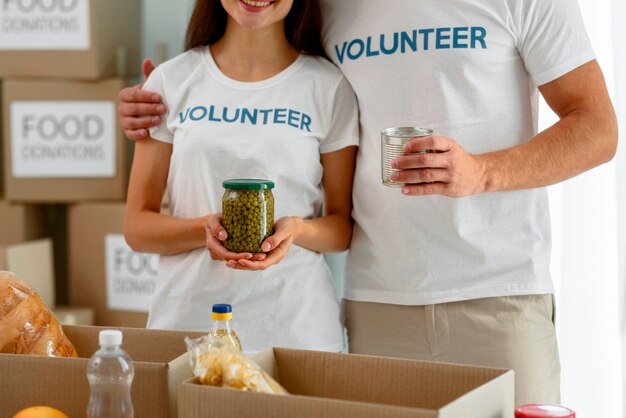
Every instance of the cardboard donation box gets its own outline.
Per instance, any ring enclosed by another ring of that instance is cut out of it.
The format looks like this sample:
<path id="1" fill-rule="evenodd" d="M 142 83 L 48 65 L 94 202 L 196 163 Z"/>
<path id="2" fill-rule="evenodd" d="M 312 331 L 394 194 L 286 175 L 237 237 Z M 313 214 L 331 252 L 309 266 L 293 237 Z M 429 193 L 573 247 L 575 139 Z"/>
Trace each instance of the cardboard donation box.
<path id="1" fill-rule="evenodd" d="M 54 274 L 54 270 L 52 241 L 48 238 L 5 246 L 0 248 L 0 270 L 10 271 L 14 273 L 29 284 L 39 295 L 48 307 L 54 307 L 55 301 Z"/>
<path id="2" fill-rule="evenodd" d="M 0 245 L 8 245 L 41 238 L 43 233 L 43 214 L 40 206 L 30 205 L 13 205 L 4 201 L 0 201 Z"/>
<path id="3" fill-rule="evenodd" d="M 13 76 L 60 77 L 96 79 L 103 76 L 122 75 L 129 68 L 139 68 L 140 46 L 140 0 L 3 0 L 0 5 L 0 77 Z"/>
<path id="4" fill-rule="evenodd" d="M 56 302 L 53 251 L 53 244 L 49 238 L 31 241 L 0 247 L 0 270 L 12 271 L 34 289 L 62 324 L 75 325 L 94 325 L 94 310 L 89 307 L 65 306 L 57 306 Z"/>
<path id="5" fill-rule="evenodd" d="M 119 78 L 93 82 L 45 81 L 12 79 L 4 81 L 3 90 L 4 191 L 6 200 L 43 203 L 60 203 L 89 200 L 124 200 L 127 188 L 129 141 L 123 137 L 117 121 L 116 113 L 119 92 L 125 85 Z"/>
<path id="6" fill-rule="evenodd" d="M 51 358 L 47 357 L 9 354 L 0 354 L 0 405 L 3 418 L 12 416 L 25 407 L 39 405 L 47 405 L 58 409 L 71 418 L 85 418 L 90 392 L 86 374 L 89 359 L 98 348 L 98 335 L 101 327 L 63 326 L 64 332 L 77 350 L 79 358 Z M 184 336 L 197 337 L 202 334 L 179 331 L 168 331 L 124 328 L 120 328 L 123 334 L 123 349 L 128 352 L 134 364 L 135 374 L 131 391 L 135 417 L 164 418 L 176 416 L 176 390 L 180 382 L 192 376 L 184 341 Z"/>
<path id="7" fill-rule="evenodd" d="M 134 252 L 126 243 L 123 236 L 123 228 L 125 207 L 125 203 L 109 203 L 107 204 L 94 204 L 74 205 L 69 208 L 68 220 L 69 228 L 69 273 L 70 303 L 74 305 L 83 305 L 95 307 L 96 313 L 96 321 L 97 325 L 145 327 L 149 308 L 156 286 L 157 281 L 159 256 L 155 254 L 146 254 Z"/>
<path id="8" fill-rule="evenodd" d="M 190 378 L 179 389 L 179 416 L 187 418 L 206 418 L 214 416 L 228 416 L 266 418 L 320 418 L 341 418 L 348 417 L 371 418 L 513 418 L 514 408 L 514 376 L 512 371 L 480 367 L 355 355 L 275 348 L 252 357 L 255 361 L 282 384 L 291 395 L 269 395 L 201 385 Z"/>

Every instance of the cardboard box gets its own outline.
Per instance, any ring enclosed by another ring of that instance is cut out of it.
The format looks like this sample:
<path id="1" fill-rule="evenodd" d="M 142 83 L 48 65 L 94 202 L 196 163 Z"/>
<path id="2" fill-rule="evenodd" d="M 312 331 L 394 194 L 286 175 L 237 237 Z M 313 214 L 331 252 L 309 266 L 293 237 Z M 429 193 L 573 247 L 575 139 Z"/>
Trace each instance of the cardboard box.
<path id="1" fill-rule="evenodd" d="M 82 325 L 94 325 L 94 309 L 87 307 L 63 306 L 56 306 L 55 281 L 53 254 L 53 244 L 49 238 L 38 240 L 0 247 L 0 270 L 5 270 L 13 272 L 30 285 L 39 295 L 45 303 L 54 313 L 61 324 Z"/>
<path id="2" fill-rule="evenodd" d="M 96 327 L 64 326 L 64 332 L 76 348 L 80 358 L 52 358 L 36 356 L 0 354 L 0 402 L 2 417 L 10 417 L 25 407 L 39 405 L 47 405 L 57 408 L 72 418 L 85 418 L 90 391 L 86 375 L 88 360 L 98 348 L 98 333 L 102 328 Z M 135 417 L 163 418 L 176 416 L 176 390 L 180 382 L 192 376 L 184 342 L 184 336 L 197 337 L 202 334 L 179 331 L 167 331 L 125 328 L 120 328 L 123 333 L 123 347 L 129 354 L 134 363 L 135 373 L 131 391 Z"/>
<path id="3" fill-rule="evenodd" d="M 55 303 L 54 271 L 52 242 L 48 237 L 40 240 L 32 241 L 6 246 L 0 247 L 0 270 L 11 271 L 27 282 L 40 296 L 47 306 L 54 307 Z"/>
<path id="4" fill-rule="evenodd" d="M 31 205 L 13 205 L 5 201 L 0 201 L 0 245 L 9 245 L 41 238 L 43 234 L 43 215 L 41 206 Z"/>
<path id="5" fill-rule="evenodd" d="M 128 69 L 139 71 L 141 22 L 140 0 L 3 0 L 0 10 L 0 71 L 1 77 L 14 76 L 58 77 L 95 79 L 103 76 L 124 75 Z"/>
<path id="6" fill-rule="evenodd" d="M 158 255 L 136 253 L 126 244 L 123 235 L 123 228 L 125 207 L 124 203 L 72 205 L 69 209 L 69 273 L 70 305 L 92 306 L 96 311 L 96 321 L 97 325 L 145 327 L 151 298 L 156 287 L 158 262 Z"/>
<path id="7" fill-rule="evenodd" d="M 255 360 L 281 383 L 290 394 L 286 396 L 251 393 L 200 385 L 192 379 L 185 381 L 179 390 L 179 416 L 187 418 L 206 418 L 214 416 L 227 416 L 265 418 L 341 418 L 348 417 L 371 418 L 486 418 L 493 417 L 512 418 L 514 413 L 514 376 L 513 371 L 480 367 L 344 354 L 274 348 L 260 356 L 254 356 Z"/>
<path id="8" fill-rule="evenodd" d="M 119 92 L 124 86 L 122 79 L 111 79 L 94 82 L 49 81 L 16 79 L 9 79 L 4 81 L 3 92 L 4 192 L 7 200 L 12 201 L 47 203 L 61 203 L 90 200 L 125 200 L 129 170 L 128 159 L 130 141 L 123 137 L 116 114 Z"/>
<path id="9" fill-rule="evenodd" d="M 53 312 L 61 324 L 66 325 L 74 325 L 89 326 L 95 324 L 95 312 L 93 308 L 85 307 L 74 307 L 60 306 L 54 308 Z"/>

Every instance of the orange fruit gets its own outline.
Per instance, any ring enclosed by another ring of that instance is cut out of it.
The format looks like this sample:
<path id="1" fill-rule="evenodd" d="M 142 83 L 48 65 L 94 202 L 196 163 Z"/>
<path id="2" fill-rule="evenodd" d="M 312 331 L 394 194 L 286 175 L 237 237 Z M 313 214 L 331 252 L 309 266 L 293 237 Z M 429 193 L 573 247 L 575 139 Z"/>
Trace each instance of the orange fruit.
<path id="1" fill-rule="evenodd" d="M 54 408 L 45 406 L 35 406 L 24 409 L 16 414 L 13 418 L 69 418 L 65 414 L 58 410 Z"/>

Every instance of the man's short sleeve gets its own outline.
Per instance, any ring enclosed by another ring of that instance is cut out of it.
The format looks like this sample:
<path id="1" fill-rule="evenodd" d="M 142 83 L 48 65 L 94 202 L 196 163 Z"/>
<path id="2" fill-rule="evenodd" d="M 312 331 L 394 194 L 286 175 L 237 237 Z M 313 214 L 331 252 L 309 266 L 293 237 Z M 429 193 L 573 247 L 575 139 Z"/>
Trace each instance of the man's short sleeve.
<path id="1" fill-rule="evenodd" d="M 594 59 L 595 57 L 583 23 L 577 0 L 514 0 L 516 11 L 520 15 L 514 17 L 517 24 L 518 40 L 518 48 L 527 70 L 537 86 L 541 86 Z"/>
<path id="2" fill-rule="evenodd" d="M 169 108 L 167 101 L 167 95 L 163 73 L 161 65 L 155 69 L 153 71 L 142 87 L 143 90 L 157 93 L 162 96 L 163 103 L 166 107 L 166 113 L 161 116 L 161 122 L 160 124 L 149 129 L 150 135 L 154 139 L 171 144 L 173 143 L 173 132 L 168 128 Z"/>
<path id="3" fill-rule="evenodd" d="M 326 135 L 321 141 L 320 146 L 320 153 L 324 153 L 333 152 L 349 146 L 358 145 L 359 141 L 358 130 L 358 108 L 355 94 L 350 85 L 343 76 L 335 91 L 334 98 L 332 105 L 332 116 L 330 125 Z"/>

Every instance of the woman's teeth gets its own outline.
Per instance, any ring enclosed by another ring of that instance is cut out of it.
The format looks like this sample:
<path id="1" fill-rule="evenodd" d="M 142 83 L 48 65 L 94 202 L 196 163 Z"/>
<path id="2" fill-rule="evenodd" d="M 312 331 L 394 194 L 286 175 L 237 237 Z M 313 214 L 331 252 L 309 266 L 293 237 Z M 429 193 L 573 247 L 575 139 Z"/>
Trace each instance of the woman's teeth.
<path id="1" fill-rule="evenodd" d="M 267 2 L 248 0 L 242 0 L 242 2 L 248 5 L 255 7 L 264 7 L 269 6 L 271 2 Z"/>

